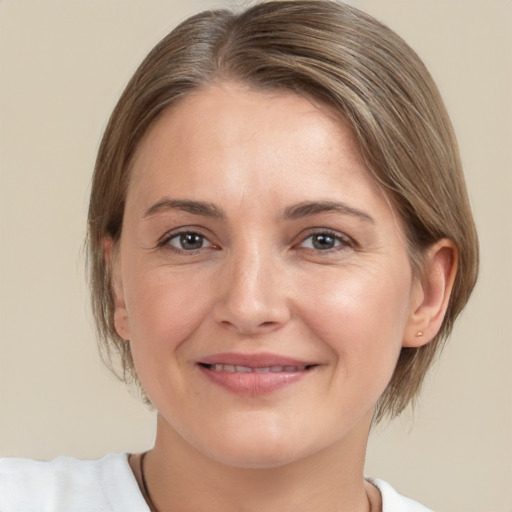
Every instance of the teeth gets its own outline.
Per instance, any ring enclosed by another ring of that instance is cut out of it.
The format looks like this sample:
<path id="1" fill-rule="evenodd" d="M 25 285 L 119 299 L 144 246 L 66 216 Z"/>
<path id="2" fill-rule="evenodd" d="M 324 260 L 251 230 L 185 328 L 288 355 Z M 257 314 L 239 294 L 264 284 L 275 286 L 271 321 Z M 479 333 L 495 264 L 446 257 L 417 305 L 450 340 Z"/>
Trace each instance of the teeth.
<path id="1" fill-rule="evenodd" d="M 221 371 L 235 373 L 267 373 L 294 372 L 303 371 L 307 368 L 304 366 L 280 366 L 280 365 L 265 367 L 252 367 L 239 365 L 219 364 L 208 365 L 208 369 L 215 371 Z"/>

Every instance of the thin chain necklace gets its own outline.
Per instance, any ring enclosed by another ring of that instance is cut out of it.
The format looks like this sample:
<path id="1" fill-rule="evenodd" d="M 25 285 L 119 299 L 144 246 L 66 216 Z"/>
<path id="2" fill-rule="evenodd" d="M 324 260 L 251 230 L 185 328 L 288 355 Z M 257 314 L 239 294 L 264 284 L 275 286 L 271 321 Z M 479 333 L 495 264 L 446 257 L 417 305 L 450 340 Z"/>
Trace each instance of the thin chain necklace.
<path id="1" fill-rule="evenodd" d="M 151 512 L 159 512 L 157 508 L 154 504 L 149 492 L 147 484 L 146 479 L 144 468 L 144 460 L 147 453 L 148 452 L 144 452 L 140 458 L 140 468 L 142 484 L 146 500 Z"/>
<path id="2" fill-rule="evenodd" d="M 147 453 L 148 452 L 144 452 L 140 458 L 140 468 L 142 484 L 146 500 L 151 512 L 159 512 L 152 499 L 147 485 L 145 473 L 144 468 L 144 460 Z M 369 512 L 373 512 L 374 509 L 372 501 L 367 492 L 367 496 L 370 508 Z"/>

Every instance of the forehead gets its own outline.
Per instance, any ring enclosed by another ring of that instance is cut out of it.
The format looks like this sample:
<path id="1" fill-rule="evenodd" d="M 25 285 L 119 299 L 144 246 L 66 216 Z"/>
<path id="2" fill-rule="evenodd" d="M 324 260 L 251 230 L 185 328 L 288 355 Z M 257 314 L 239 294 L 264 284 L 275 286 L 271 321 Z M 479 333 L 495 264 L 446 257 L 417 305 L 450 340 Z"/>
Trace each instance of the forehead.
<path id="1" fill-rule="evenodd" d="M 327 106 L 314 104 L 307 99 L 294 93 L 282 92 L 270 93 L 251 90 L 235 84 L 221 84 L 197 91 L 163 113 L 146 134 L 137 151 L 127 195 L 123 223 L 136 225 L 159 205 L 187 201 L 213 206 L 231 227 L 270 226 L 264 223 L 286 218 L 286 212 L 295 211 L 299 204 L 343 204 L 345 211 L 359 211 L 366 218 L 375 219 L 374 227 L 380 232 L 380 237 L 398 237 L 403 245 L 405 231 L 388 198 L 369 171 L 355 136 L 349 124 Z"/>
<path id="2" fill-rule="evenodd" d="M 270 169 L 284 179 L 291 175 L 309 177 L 311 184 L 335 180 L 344 173 L 357 173 L 376 186 L 366 166 L 357 141 L 348 123 L 332 108 L 320 103 L 315 103 L 290 91 L 261 91 L 231 83 L 220 83 L 191 93 L 163 113 L 150 128 L 138 146 L 132 167 L 131 189 L 143 187 L 158 178 L 155 172 L 165 166 L 176 187 L 185 180 L 189 186 L 198 186 L 206 179 L 213 180 L 215 176 L 228 174 L 233 186 L 243 184 L 247 187 Z"/>

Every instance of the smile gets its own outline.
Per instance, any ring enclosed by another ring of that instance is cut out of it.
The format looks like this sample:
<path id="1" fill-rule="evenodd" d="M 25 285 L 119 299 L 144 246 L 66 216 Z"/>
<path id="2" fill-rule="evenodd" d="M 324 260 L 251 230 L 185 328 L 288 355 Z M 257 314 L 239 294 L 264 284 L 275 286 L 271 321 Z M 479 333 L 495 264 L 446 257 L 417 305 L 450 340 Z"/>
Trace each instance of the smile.
<path id="1" fill-rule="evenodd" d="M 240 365 L 222 364 L 211 364 L 204 366 L 210 370 L 218 372 L 247 373 L 270 373 L 293 372 L 300 372 L 305 370 L 309 367 L 307 365 L 297 366 L 280 366 L 280 365 L 261 367 L 253 367 Z"/>
<path id="2" fill-rule="evenodd" d="M 275 392 L 291 385 L 305 378 L 309 374 L 313 373 L 318 364 L 301 361 L 283 356 L 265 353 L 261 354 L 249 354 L 227 353 L 209 356 L 198 362 L 198 367 L 209 383 L 213 384 L 235 394 L 246 397 L 255 397 Z"/>

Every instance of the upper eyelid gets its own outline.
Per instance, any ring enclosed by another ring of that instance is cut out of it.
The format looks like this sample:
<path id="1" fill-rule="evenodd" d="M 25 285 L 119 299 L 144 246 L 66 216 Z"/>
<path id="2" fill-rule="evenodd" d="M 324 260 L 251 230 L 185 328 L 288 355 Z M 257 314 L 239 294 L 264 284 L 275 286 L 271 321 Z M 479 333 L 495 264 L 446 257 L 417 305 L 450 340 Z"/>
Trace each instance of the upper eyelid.
<path id="1" fill-rule="evenodd" d="M 181 235 L 181 234 L 192 233 L 198 234 L 206 239 L 211 243 L 214 243 L 210 239 L 211 237 L 207 234 L 206 234 L 204 229 L 197 226 L 183 226 L 174 228 L 167 231 L 161 236 L 158 239 L 157 243 L 161 244 L 165 243 L 174 237 Z"/>
<path id="2" fill-rule="evenodd" d="M 195 254 L 199 251 L 216 247 L 207 237 L 200 233 L 189 231 L 184 231 L 173 234 L 164 241 L 163 244 L 165 246 L 169 245 L 177 252 L 182 253 Z M 180 243 L 179 241 L 176 246 L 173 244 L 174 240 L 179 240 L 183 234 L 191 234 L 198 235 L 202 238 L 201 245 L 207 244 L 203 247 L 191 249 L 187 249 L 179 247 Z"/>
<path id="3" fill-rule="evenodd" d="M 314 228 L 308 228 L 304 234 L 304 232 L 298 237 L 303 241 L 312 236 L 317 235 L 326 234 L 355 245 L 357 244 L 355 240 L 350 236 L 345 233 L 333 229 L 327 228 L 318 227 Z"/>
<path id="4" fill-rule="evenodd" d="M 169 231 L 159 239 L 153 249 L 157 251 L 162 249 L 178 255 L 186 255 L 191 256 L 196 255 L 203 251 L 207 250 L 218 249 L 219 247 L 214 243 L 204 234 L 197 229 L 175 229 Z M 170 243 L 171 240 L 184 234 L 196 234 L 202 237 L 207 242 L 207 246 L 194 249 L 183 249 Z"/>
<path id="5" fill-rule="evenodd" d="M 358 246 L 357 242 L 350 236 L 343 232 L 341 232 L 331 228 L 318 226 L 307 228 L 297 235 L 298 242 L 293 243 L 293 245 L 300 244 L 312 236 L 322 234 L 326 234 L 335 237 L 343 242 L 356 247 Z M 156 248 L 164 245 L 173 238 L 186 233 L 195 233 L 205 238 L 211 245 L 219 245 L 212 241 L 213 236 L 205 232 L 209 230 L 207 230 L 198 226 L 188 226 L 184 225 L 167 231 L 157 240 Z"/>
<path id="6" fill-rule="evenodd" d="M 354 244 L 348 239 L 343 237 L 334 237 L 336 245 L 330 248 L 320 249 L 312 247 L 304 247 L 304 245 L 312 236 L 316 236 L 314 234 L 305 238 L 300 242 L 296 246 L 297 248 L 307 250 L 313 251 L 321 253 L 327 253 L 337 251 L 348 248 L 355 248 Z"/>

